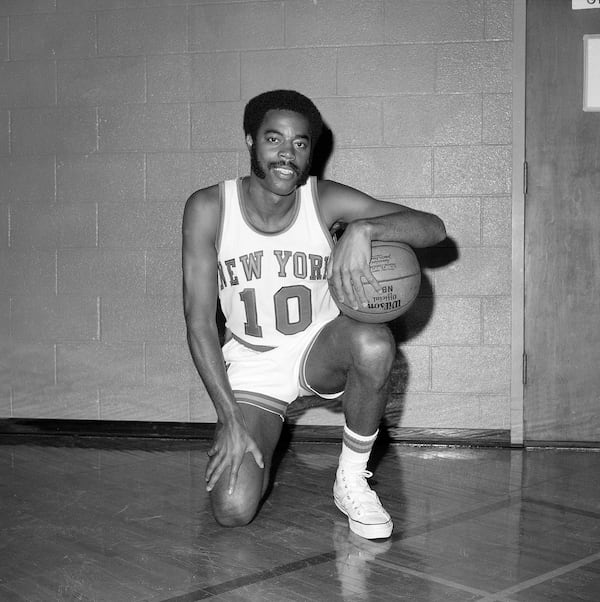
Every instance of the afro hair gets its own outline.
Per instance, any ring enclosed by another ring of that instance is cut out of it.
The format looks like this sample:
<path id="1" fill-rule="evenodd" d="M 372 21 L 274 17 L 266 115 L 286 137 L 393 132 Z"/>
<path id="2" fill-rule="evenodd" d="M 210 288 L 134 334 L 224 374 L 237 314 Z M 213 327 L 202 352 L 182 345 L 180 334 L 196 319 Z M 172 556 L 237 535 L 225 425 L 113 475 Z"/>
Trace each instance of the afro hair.
<path id="1" fill-rule="evenodd" d="M 244 133 L 251 136 L 254 140 L 267 112 L 271 110 L 285 110 L 297 112 L 302 115 L 308 120 L 310 133 L 314 144 L 321 134 L 323 123 L 321 114 L 313 102 L 305 96 L 293 90 L 272 90 L 261 94 L 251 99 L 245 107 L 243 123 Z"/>

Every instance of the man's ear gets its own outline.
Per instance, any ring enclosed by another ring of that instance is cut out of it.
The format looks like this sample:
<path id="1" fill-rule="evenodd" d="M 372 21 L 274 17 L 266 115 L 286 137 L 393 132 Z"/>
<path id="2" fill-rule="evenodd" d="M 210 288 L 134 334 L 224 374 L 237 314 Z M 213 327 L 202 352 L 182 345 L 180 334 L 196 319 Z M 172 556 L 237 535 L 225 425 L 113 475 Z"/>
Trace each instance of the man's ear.
<path id="1" fill-rule="evenodd" d="M 246 138 L 246 144 L 249 149 L 253 146 L 253 140 L 251 135 L 247 133 Z"/>

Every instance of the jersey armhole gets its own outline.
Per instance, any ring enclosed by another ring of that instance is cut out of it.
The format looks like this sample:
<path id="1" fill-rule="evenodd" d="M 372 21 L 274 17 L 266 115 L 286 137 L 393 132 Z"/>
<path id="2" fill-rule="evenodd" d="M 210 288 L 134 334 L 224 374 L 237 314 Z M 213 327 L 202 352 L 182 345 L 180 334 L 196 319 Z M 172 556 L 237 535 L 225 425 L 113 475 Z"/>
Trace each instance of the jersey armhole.
<path id="1" fill-rule="evenodd" d="M 314 209 L 319 223 L 324 234 L 329 243 L 331 248 L 335 247 L 335 242 L 333 238 L 329 229 L 326 224 L 322 214 L 319 201 L 318 188 L 318 182 L 317 177 L 313 176 L 310 179 L 311 194 L 313 202 Z"/>
<path id="2" fill-rule="evenodd" d="M 218 254 L 220 249 L 224 227 L 225 201 L 225 182 L 221 181 L 219 184 L 218 198 L 219 216 L 217 230 L 215 240 L 215 248 Z"/>

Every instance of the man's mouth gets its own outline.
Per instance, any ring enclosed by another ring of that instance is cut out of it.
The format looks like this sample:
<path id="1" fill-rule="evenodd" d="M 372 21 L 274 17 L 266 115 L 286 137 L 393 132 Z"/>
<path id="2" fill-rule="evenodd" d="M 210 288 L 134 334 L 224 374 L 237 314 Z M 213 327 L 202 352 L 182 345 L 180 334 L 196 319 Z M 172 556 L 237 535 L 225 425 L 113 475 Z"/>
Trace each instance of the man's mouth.
<path id="1" fill-rule="evenodd" d="M 297 166 L 291 163 L 274 163 L 270 165 L 270 168 L 283 178 L 290 178 L 294 176 L 299 175 L 300 171 Z"/>

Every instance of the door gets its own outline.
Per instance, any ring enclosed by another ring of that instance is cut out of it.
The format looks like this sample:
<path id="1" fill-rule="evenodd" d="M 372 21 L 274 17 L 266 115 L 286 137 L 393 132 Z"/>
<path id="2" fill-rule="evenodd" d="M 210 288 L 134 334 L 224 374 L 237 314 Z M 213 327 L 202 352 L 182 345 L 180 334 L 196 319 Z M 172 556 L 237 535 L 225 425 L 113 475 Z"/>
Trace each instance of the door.
<path id="1" fill-rule="evenodd" d="M 528 168 L 527 191 L 525 198 L 525 282 L 524 341 L 527 364 L 524 394 L 524 437 L 526 441 L 600 442 L 600 112 L 583 112 L 583 34 L 600 34 L 600 9 L 572 11 L 571 0 L 527 0 L 525 156 Z"/>

